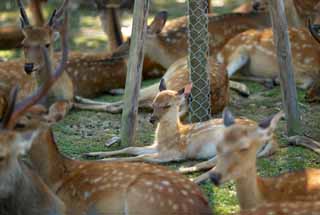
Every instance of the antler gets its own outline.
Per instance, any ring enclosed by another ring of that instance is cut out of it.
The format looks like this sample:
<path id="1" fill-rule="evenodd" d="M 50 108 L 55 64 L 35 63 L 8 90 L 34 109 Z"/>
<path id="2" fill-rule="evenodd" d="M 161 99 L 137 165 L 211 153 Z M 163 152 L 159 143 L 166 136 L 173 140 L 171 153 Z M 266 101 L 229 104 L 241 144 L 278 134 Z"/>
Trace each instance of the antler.
<path id="1" fill-rule="evenodd" d="M 20 19 L 22 27 L 29 26 L 30 24 L 30 23 L 28 19 L 27 15 L 22 2 L 21 0 L 17 0 L 17 3 L 20 10 L 21 17 Z"/>
<path id="2" fill-rule="evenodd" d="M 62 55 L 60 63 L 54 72 L 52 72 L 52 68 L 51 63 L 49 56 L 48 51 L 45 47 L 41 47 L 41 50 L 44 57 L 45 65 L 51 75 L 51 77 L 40 87 L 38 89 L 34 94 L 26 98 L 16 105 L 11 105 L 14 104 L 15 99 L 16 95 L 15 96 L 17 89 L 13 90 L 13 96 L 11 96 L 12 101 L 11 101 L 9 109 L 8 109 L 1 127 L 11 129 L 15 126 L 16 122 L 21 115 L 32 106 L 41 100 L 49 91 L 52 86 L 55 82 L 61 75 L 65 67 L 68 57 L 67 31 L 63 31 L 63 34 L 61 34 Z M 64 24 L 65 26 L 68 19 L 67 13 L 65 10 Z"/>
<path id="3" fill-rule="evenodd" d="M 309 16 L 308 21 L 308 27 L 311 34 L 316 41 L 320 43 L 320 36 L 318 34 L 317 30 L 319 30 L 320 29 L 320 25 L 315 24 L 311 24 L 311 19 Z"/>
<path id="4" fill-rule="evenodd" d="M 49 20 L 48 25 L 50 26 L 54 25 L 54 24 L 58 18 L 59 19 L 64 13 L 64 10 L 65 12 L 67 5 L 68 7 L 69 0 L 64 0 L 64 1 L 60 8 L 59 9 L 55 9 L 52 14 Z"/>

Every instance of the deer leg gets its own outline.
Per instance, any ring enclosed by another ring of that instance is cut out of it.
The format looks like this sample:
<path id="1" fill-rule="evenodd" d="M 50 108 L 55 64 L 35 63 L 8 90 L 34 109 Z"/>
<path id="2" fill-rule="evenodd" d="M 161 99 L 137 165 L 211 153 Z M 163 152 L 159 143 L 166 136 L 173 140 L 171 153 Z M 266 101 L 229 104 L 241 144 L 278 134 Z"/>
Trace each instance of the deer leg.
<path id="1" fill-rule="evenodd" d="M 139 147 L 129 147 L 122 149 L 113 151 L 103 152 L 96 152 L 86 153 L 82 155 L 83 157 L 88 158 L 96 158 L 101 159 L 115 155 L 123 154 L 134 155 L 138 155 L 151 154 L 156 152 L 156 148 L 152 145 L 151 146 Z M 115 159 L 117 158 L 113 158 L 111 159 Z"/>
<path id="2" fill-rule="evenodd" d="M 226 68 L 227 69 L 228 77 L 230 78 L 232 76 L 244 66 L 248 63 L 250 58 L 249 57 L 247 54 L 243 53 L 242 49 L 239 49 L 233 54 L 232 59 L 228 64 Z"/>
<path id="3" fill-rule="evenodd" d="M 202 162 L 190 167 L 185 167 L 179 168 L 178 172 L 181 173 L 190 173 L 199 171 L 204 170 L 210 169 L 214 167 L 216 163 L 216 157 L 214 157 L 206 161 Z"/>
<path id="4" fill-rule="evenodd" d="M 243 76 L 239 76 L 237 77 L 232 77 L 231 79 L 235 81 L 251 81 L 259 83 L 266 87 L 266 88 L 270 89 L 274 87 L 275 85 L 275 83 L 273 79 L 269 78 L 255 77 Z"/>
<path id="5" fill-rule="evenodd" d="M 237 92 L 241 95 L 245 97 L 248 97 L 250 94 L 250 92 L 248 88 L 245 84 L 229 80 L 229 88 Z"/>
<path id="6" fill-rule="evenodd" d="M 266 157 L 272 155 L 278 148 L 279 147 L 277 142 L 275 138 L 271 139 L 273 140 L 269 140 L 272 141 L 265 144 L 258 150 L 257 155 L 258 158 L 262 157 Z"/>
<path id="7" fill-rule="evenodd" d="M 199 184 L 200 184 L 208 179 L 209 179 L 209 172 L 211 171 L 208 171 L 204 173 L 197 177 L 192 180 L 194 183 Z"/>
<path id="8" fill-rule="evenodd" d="M 154 153 L 152 154 L 145 154 L 134 157 L 130 157 L 114 158 L 108 158 L 100 160 L 102 161 L 113 161 L 130 162 L 141 162 L 143 161 L 153 163 L 167 163 L 171 161 L 177 161 L 177 159 L 175 158 L 167 157 L 163 157 L 158 153 Z"/>
<path id="9" fill-rule="evenodd" d="M 293 137 L 289 137 L 289 143 L 293 145 L 302 146 L 307 148 L 319 154 L 320 154 L 320 142 L 315 141 L 310 138 L 302 136 L 291 136 Z"/>

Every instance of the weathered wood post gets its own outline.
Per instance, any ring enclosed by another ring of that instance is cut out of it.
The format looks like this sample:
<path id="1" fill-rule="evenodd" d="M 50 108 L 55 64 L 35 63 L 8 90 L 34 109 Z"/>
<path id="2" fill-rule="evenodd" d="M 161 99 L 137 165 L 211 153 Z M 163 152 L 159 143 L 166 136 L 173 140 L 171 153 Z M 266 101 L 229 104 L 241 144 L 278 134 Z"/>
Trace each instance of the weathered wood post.
<path id="1" fill-rule="evenodd" d="M 280 79 L 282 95 L 283 108 L 284 108 L 287 120 L 287 131 L 289 136 L 301 133 L 300 116 L 297 101 L 297 93 L 295 81 L 294 76 L 294 69 L 292 63 L 292 59 L 290 42 L 288 32 L 288 26 L 285 14 L 285 9 L 283 0 L 269 0 L 269 8 L 271 19 L 273 31 L 274 44 L 276 49 L 278 62 L 280 73 Z"/>
<path id="2" fill-rule="evenodd" d="M 133 25 L 132 29 L 130 49 L 129 56 L 129 60 L 127 73 L 125 90 L 124 99 L 124 107 L 122 115 L 121 128 L 120 135 L 122 143 L 128 145 L 133 145 L 135 141 L 136 137 L 137 118 L 138 110 L 138 97 L 141 83 L 142 69 L 144 54 L 143 49 L 143 45 L 145 38 L 149 5 L 149 0 L 135 0 L 134 6 L 133 19 Z"/>
<path id="3" fill-rule="evenodd" d="M 209 41 L 208 34 L 208 18 L 207 13 L 209 0 L 188 0 L 188 40 L 189 48 L 188 63 L 189 67 L 190 79 L 192 81 L 193 85 L 189 107 L 190 117 L 190 121 L 194 122 L 210 120 L 211 116 L 210 88 L 208 70 L 208 52 L 209 48 L 208 41 Z"/>

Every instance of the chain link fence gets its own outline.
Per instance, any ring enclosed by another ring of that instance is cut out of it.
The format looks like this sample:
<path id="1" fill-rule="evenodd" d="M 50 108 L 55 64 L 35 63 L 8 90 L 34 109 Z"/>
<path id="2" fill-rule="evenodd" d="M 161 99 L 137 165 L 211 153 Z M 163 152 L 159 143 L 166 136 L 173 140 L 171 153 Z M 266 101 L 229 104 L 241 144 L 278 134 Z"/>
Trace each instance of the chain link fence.
<path id="1" fill-rule="evenodd" d="M 208 18 L 207 14 L 208 8 L 208 0 L 188 0 L 188 33 L 189 51 L 188 62 L 190 77 L 190 81 L 194 84 L 191 92 L 191 96 L 189 100 L 189 118 L 191 122 L 196 122 L 209 120 L 211 116 L 210 83 L 208 71 L 208 54 L 209 49 L 208 38 Z"/>

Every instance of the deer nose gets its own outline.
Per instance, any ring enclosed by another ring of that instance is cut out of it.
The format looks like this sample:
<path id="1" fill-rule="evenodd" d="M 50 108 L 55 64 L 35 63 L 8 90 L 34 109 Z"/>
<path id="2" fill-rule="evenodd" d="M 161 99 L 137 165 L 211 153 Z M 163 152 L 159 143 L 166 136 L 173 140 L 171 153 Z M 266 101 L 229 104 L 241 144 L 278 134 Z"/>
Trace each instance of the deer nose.
<path id="1" fill-rule="evenodd" d="M 209 177 L 210 179 L 215 186 L 219 186 L 221 181 L 222 175 L 219 173 L 213 173 L 215 172 L 211 173 L 210 172 Z"/>
<path id="2" fill-rule="evenodd" d="M 254 10 L 258 11 L 260 6 L 260 3 L 258 2 L 254 2 L 252 6 Z"/>
<path id="3" fill-rule="evenodd" d="M 34 64 L 32 63 L 27 63 L 24 65 L 24 69 L 27 74 L 31 74 L 33 70 Z"/>
<path id="4" fill-rule="evenodd" d="M 149 120 L 150 123 L 152 124 L 156 123 L 156 122 L 158 119 L 156 116 L 152 115 Z"/>

